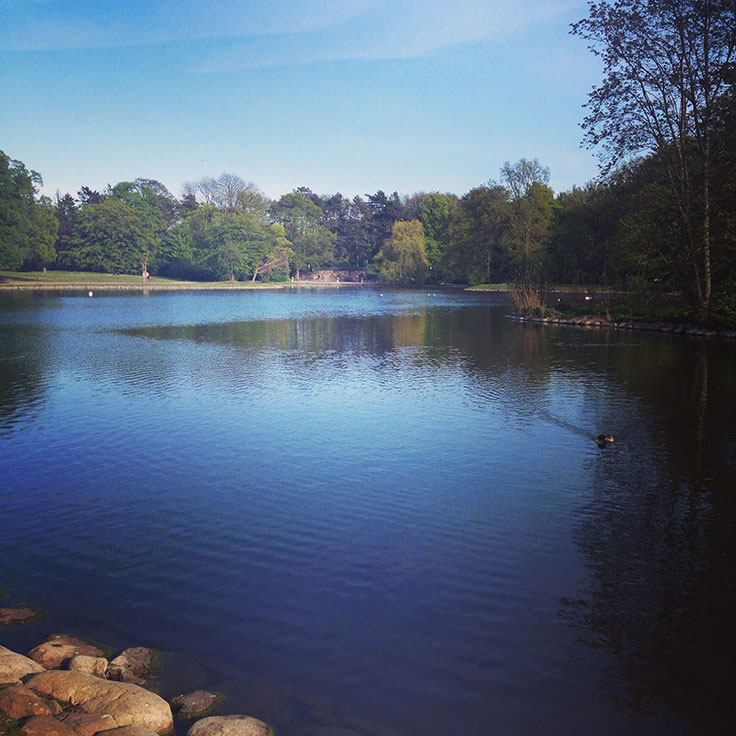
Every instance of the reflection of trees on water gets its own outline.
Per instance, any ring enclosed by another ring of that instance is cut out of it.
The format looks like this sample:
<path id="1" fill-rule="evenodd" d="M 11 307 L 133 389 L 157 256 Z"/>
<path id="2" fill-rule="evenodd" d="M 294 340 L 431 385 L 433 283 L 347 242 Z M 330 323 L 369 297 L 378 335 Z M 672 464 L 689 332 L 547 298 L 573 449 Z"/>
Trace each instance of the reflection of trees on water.
<path id="1" fill-rule="evenodd" d="M 119 332 L 130 336 L 202 344 L 224 348 L 226 352 L 206 361 L 201 353 L 190 358 L 197 360 L 196 371 L 181 365 L 181 355 L 166 351 L 146 363 L 153 379 L 173 380 L 182 373 L 226 385 L 242 381 L 244 376 L 260 383 L 269 369 L 291 371 L 298 381 L 307 376 L 314 382 L 338 377 L 347 366 L 363 360 L 365 370 L 382 374 L 389 368 L 401 368 L 413 371 L 453 370 L 463 374 L 469 400 L 482 403 L 491 401 L 504 404 L 515 415 L 525 417 L 538 414 L 553 403 L 549 393 L 551 377 L 561 370 L 580 372 L 572 363 L 565 365 L 560 348 L 539 330 L 524 329 L 502 318 L 497 311 L 482 306 L 457 309 L 419 307 L 406 314 L 301 318 L 126 329 Z"/>
<path id="2" fill-rule="evenodd" d="M 44 374 L 46 341 L 44 332 L 40 330 L 26 330 L 22 332 L 16 329 L 1 327 L 0 332 L 0 343 L 3 347 L 0 356 L 0 435 L 4 434 L 16 426 L 21 419 L 29 419 L 45 398 Z"/>
<path id="3" fill-rule="evenodd" d="M 697 345 L 676 340 L 651 340 L 634 356 L 615 351 L 612 355 L 612 378 L 636 400 L 637 412 L 632 412 L 631 437 L 621 455 L 609 454 L 595 458 L 592 469 L 594 495 L 576 535 L 591 575 L 591 590 L 573 600 L 565 600 L 564 617 L 583 631 L 583 640 L 611 654 L 606 685 L 633 712 L 665 705 L 691 719 L 696 733 L 726 733 L 735 719 L 731 684 L 736 680 L 736 632 L 733 625 L 736 573 L 736 500 L 733 483 L 736 476 L 736 385 L 733 372 L 733 346 L 704 343 Z"/>

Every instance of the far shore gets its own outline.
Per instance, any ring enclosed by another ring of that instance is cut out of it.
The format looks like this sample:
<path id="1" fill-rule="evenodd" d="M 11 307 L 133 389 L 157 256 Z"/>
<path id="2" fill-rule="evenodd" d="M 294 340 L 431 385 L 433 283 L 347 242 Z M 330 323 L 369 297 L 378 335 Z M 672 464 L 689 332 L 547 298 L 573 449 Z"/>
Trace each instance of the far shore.
<path id="1" fill-rule="evenodd" d="M 281 289 L 299 287 L 355 287 L 370 286 L 387 288 L 392 284 L 380 284 L 376 281 L 359 282 L 322 279 L 305 279 L 267 282 L 257 281 L 216 281 L 204 282 L 155 277 L 145 281 L 140 275 L 124 274 L 115 275 L 107 273 L 55 271 L 22 272 L 0 271 L 0 290 L 155 290 L 226 290 Z M 510 285 L 503 283 L 472 285 L 442 284 L 438 287 L 467 291 L 509 293 Z M 549 290 L 556 293 L 587 292 L 586 286 L 559 286 Z"/>
<path id="2" fill-rule="evenodd" d="M 343 281 L 307 280 L 274 282 L 230 281 L 198 282 L 157 277 L 146 280 L 137 275 L 53 271 L 45 272 L 6 272 L 0 272 L 0 290 L 81 290 L 85 291 L 94 290 L 231 290 L 268 290 L 298 287 L 330 287 L 365 286 L 365 283 Z"/>

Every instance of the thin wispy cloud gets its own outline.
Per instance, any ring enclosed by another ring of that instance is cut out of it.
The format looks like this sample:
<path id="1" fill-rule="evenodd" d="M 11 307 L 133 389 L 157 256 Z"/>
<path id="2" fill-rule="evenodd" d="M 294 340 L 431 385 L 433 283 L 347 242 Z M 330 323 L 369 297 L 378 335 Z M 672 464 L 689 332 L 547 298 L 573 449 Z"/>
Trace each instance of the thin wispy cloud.
<path id="1" fill-rule="evenodd" d="M 348 3 L 335 0 L 283 0 L 277 4 L 266 0 L 209 0 L 205 3 L 193 0 L 129 0 L 123 4 L 118 0 L 0 0 L 0 25 L 6 29 L 0 36 L 0 47 L 9 50 L 41 51 L 150 45 L 209 39 L 219 43 L 197 46 L 191 55 L 190 72 L 209 73 L 278 65 L 291 65 L 333 60 L 356 59 L 368 60 L 414 58 L 428 55 L 445 47 L 503 36 L 538 23 L 581 4 L 570 0 L 532 0 L 521 4 L 508 0 L 457 0 L 451 4 L 440 0 L 352 0 Z"/>
<path id="2" fill-rule="evenodd" d="M 23 51 L 62 50 L 93 48 L 115 48 L 196 40 L 293 33 L 306 33 L 349 19 L 371 4 L 371 0 L 351 0 L 350 4 L 330 0 L 281 0 L 276 7 L 271 0 L 179 0 L 175 2 L 168 0 L 79 0 L 0 0 L 0 49 Z"/>

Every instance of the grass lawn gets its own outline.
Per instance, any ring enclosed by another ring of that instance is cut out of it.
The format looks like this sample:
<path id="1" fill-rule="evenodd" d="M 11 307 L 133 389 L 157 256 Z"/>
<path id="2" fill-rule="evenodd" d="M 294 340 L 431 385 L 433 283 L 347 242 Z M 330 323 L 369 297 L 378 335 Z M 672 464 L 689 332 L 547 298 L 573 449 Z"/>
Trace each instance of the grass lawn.
<path id="1" fill-rule="evenodd" d="M 287 284 L 275 282 L 231 282 L 227 281 L 207 282 L 186 281 L 159 277 L 154 277 L 150 280 L 144 281 L 140 275 L 130 274 L 117 275 L 103 273 L 48 270 L 24 272 L 0 271 L 0 287 L 33 288 L 85 288 L 89 287 L 117 289 L 124 289 L 145 287 L 150 288 L 210 289 L 245 288 L 279 288 Z"/>
<path id="2" fill-rule="evenodd" d="M 479 284 L 474 286 L 468 287 L 467 291 L 509 291 L 508 284 L 504 283 L 499 283 L 495 284 Z"/>
<path id="3" fill-rule="evenodd" d="M 508 283 L 496 283 L 494 284 L 479 284 L 468 288 L 469 291 L 493 291 L 506 292 L 510 291 L 510 287 Z M 566 293 L 585 292 L 589 291 L 589 287 L 578 285 L 566 285 L 556 284 L 548 289 L 552 292 L 564 292 Z M 606 291 L 606 287 L 595 287 L 600 291 Z"/>

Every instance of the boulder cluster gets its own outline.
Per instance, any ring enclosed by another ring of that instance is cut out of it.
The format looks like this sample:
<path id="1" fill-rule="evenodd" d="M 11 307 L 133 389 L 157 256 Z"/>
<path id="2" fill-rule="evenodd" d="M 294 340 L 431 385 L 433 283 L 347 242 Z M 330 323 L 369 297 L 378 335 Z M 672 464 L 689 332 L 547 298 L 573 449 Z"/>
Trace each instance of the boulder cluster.
<path id="1" fill-rule="evenodd" d="M 201 717 L 216 706 L 217 696 L 202 690 L 173 697 L 169 702 L 146 688 L 143 676 L 152 670 L 155 652 L 142 647 L 128 648 L 109 660 L 101 649 L 83 640 L 64 634 L 53 634 L 24 655 L 0 646 L 0 734 L 11 733 L 20 736 L 93 736 L 104 732 L 104 736 L 151 736 L 171 734 L 174 729 L 174 711 L 180 719 Z M 272 729 L 262 721 L 243 714 L 199 718 L 189 729 L 186 736 L 272 736 Z M 21 615 L 19 609 L 0 609 L 0 620 L 17 624 Z"/>

